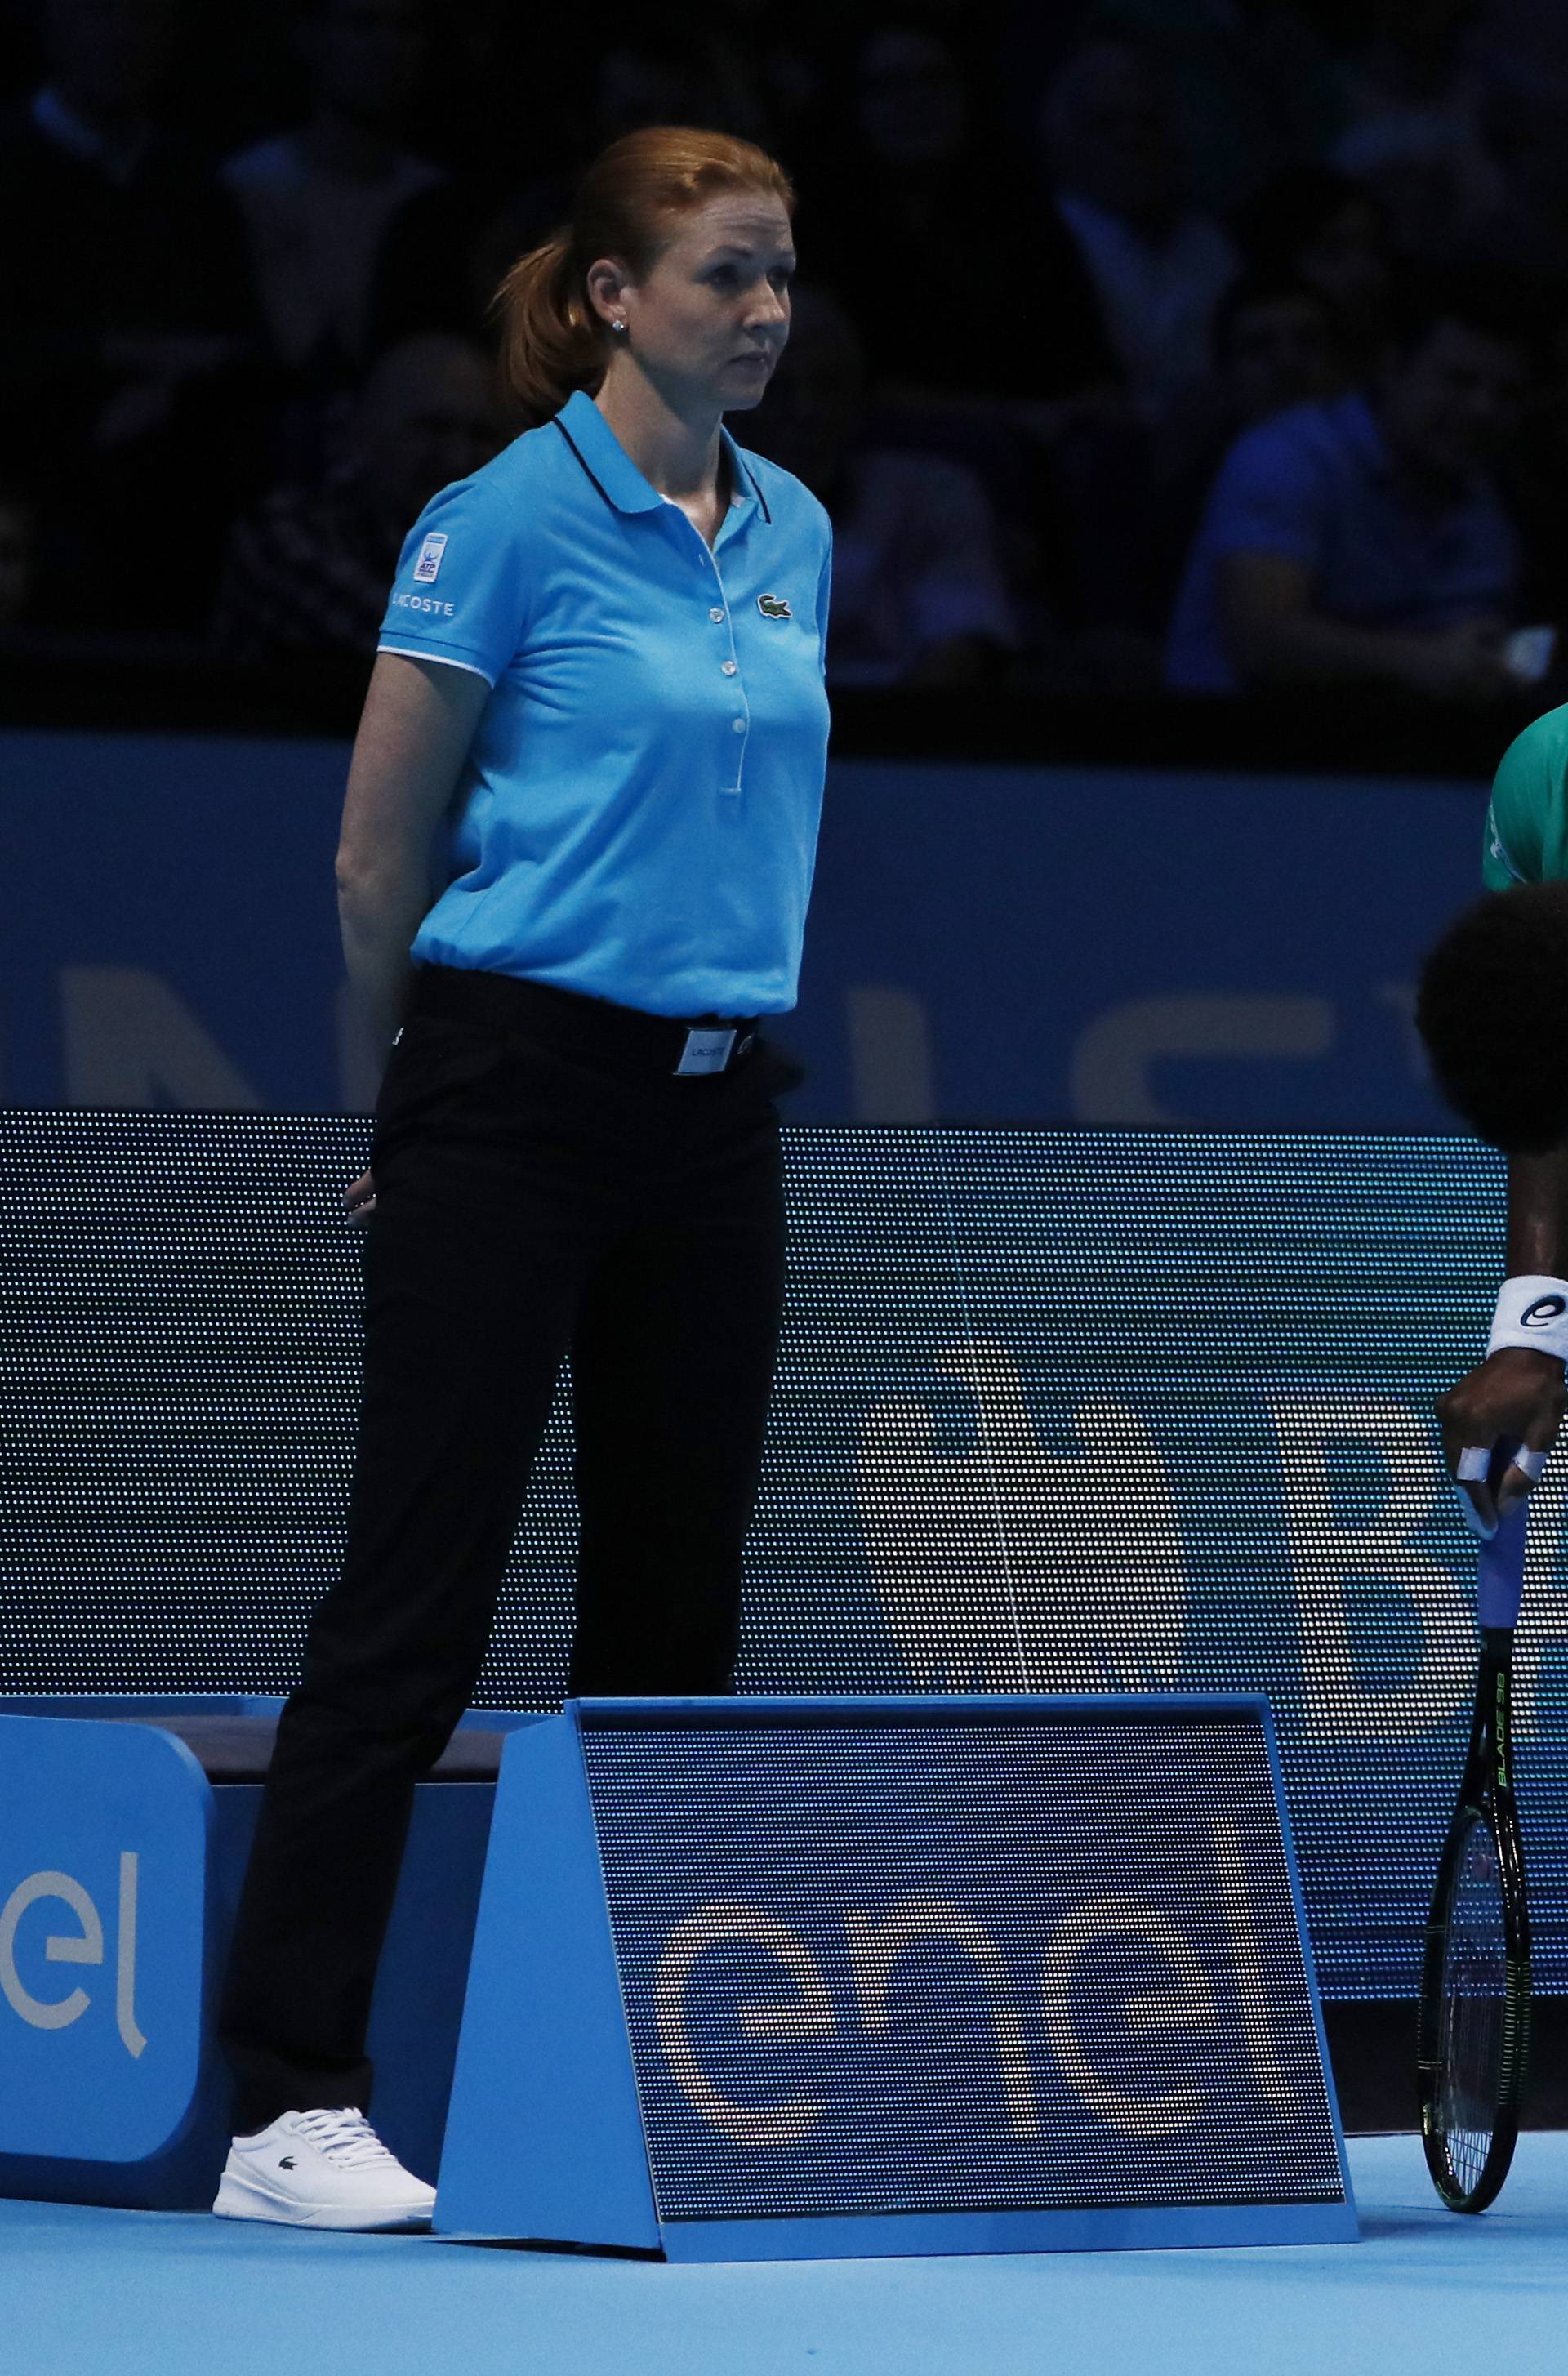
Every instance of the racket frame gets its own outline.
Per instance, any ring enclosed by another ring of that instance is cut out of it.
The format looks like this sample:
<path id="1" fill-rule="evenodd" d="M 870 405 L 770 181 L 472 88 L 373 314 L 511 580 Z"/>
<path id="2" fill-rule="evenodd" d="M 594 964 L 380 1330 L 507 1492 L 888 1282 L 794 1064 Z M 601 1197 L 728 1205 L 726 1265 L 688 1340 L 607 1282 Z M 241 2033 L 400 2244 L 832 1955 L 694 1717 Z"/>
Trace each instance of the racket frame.
<path id="1" fill-rule="evenodd" d="M 1479 2213 L 1493 2201 L 1505 2180 L 1517 2139 L 1528 2058 L 1530 2005 L 1530 1937 L 1522 1842 L 1515 1794 L 1512 1730 L 1512 1626 L 1484 1626 L 1469 1745 L 1460 1790 L 1441 1859 L 1425 1935 L 1417 2050 L 1423 2150 L 1435 2187 L 1446 2206 L 1459 2213 Z M 1485 1824 L 1492 1840 L 1501 1883 L 1504 1951 L 1503 2028 L 1491 2144 L 1480 2169 L 1468 2184 L 1455 2171 L 1440 2114 L 1443 2097 L 1444 1978 L 1452 1902 L 1466 1841 L 1477 1820 Z"/>

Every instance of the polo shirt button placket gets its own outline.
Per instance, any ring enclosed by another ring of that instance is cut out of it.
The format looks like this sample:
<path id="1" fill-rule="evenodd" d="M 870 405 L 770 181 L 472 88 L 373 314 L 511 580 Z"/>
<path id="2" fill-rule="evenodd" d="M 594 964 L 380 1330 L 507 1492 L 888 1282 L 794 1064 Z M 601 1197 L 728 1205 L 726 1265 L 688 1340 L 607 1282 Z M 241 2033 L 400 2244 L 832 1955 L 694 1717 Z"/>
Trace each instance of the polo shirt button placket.
<path id="1" fill-rule="evenodd" d="M 729 679 L 739 679 L 739 662 L 735 650 L 733 626 L 727 600 L 710 605 L 708 615 L 711 624 L 728 626 L 730 656 L 720 661 L 721 672 Z M 711 570 L 722 596 L 724 590 L 722 577 L 716 556 L 704 540 L 699 539 L 701 548 L 700 560 Z M 741 788 L 738 762 L 736 781 L 721 788 L 722 795 L 731 801 L 740 799 Z M 748 719 L 743 715 L 731 719 L 731 732 L 743 738 L 748 731 Z"/>
<path id="2" fill-rule="evenodd" d="M 692 523 L 693 532 L 697 538 L 696 564 L 711 575 L 720 597 L 720 602 L 710 603 L 708 616 L 711 624 L 727 626 L 730 655 L 720 662 L 721 671 L 727 678 L 739 679 L 739 661 L 736 654 L 733 624 L 716 553 Z M 719 787 L 721 797 L 738 803 L 742 791 L 740 759 L 738 754 L 735 782 Z M 743 738 L 748 731 L 748 718 L 743 715 L 731 719 L 731 732 Z M 741 498 L 731 498 L 731 507 L 738 507 Z"/>

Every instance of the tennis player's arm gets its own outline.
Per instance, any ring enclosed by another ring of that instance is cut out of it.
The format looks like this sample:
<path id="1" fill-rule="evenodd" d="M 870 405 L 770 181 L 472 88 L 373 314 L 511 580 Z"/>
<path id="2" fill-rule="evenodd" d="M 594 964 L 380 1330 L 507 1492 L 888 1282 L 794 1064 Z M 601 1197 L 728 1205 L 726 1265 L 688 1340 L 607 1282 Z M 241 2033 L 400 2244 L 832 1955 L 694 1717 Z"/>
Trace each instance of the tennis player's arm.
<path id="1" fill-rule="evenodd" d="M 1508 1215 L 1506 1261 L 1508 1275 L 1568 1276 L 1568 1147 L 1539 1155 L 1511 1157 L 1508 1169 Z"/>
<path id="2" fill-rule="evenodd" d="M 1489 891 L 1504 894 L 1512 885 L 1540 882 L 1555 872 L 1555 853 L 1548 847 L 1563 796 L 1564 754 L 1557 711 L 1528 725 L 1506 749 L 1494 778 L 1482 836 L 1482 879 Z M 1550 1352 L 1513 1344 L 1493 1351 L 1437 1402 L 1447 1466 L 1455 1475 L 1460 1454 L 1468 1447 L 1489 1448 L 1504 1436 L 1543 1452 L 1555 1443 L 1563 1407 L 1564 1362 Z M 1510 1157 L 1504 1273 L 1509 1279 L 1568 1278 L 1568 1147 L 1543 1154 Z M 1485 1482 L 1466 1482 L 1464 1489 L 1484 1524 L 1491 1524 L 1500 1513 Z M 1527 1479 L 1513 1469 L 1503 1480 L 1503 1515 L 1527 1491 Z"/>
<path id="3" fill-rule="evenodd" d="M 434 897 L 434 862 L 436 834 L 454 795 L 473 734 L 491 690 L 486 679 L 469 670 L 382 652 L 375 663 L 353 749 L 336 863 L 339 916 L 347 970 L 378 1051 L 386 1051 L 398 1026 L 410 975 L 410 946 Z"/>
<path id="4" fill-rule="evenodd" d="M 1511 1346 L 1497 1348 L 1437 1401 L 1448 1471 L 1456 1477 L 1460 1454 L 1468 1447 L 1488 1448 L 1505 1438 L 1544 1453 L 1555 1444 L 1564 1408 L 1564 1364 L 1561 1358 L 1526 1347 Z M 1509 1161 L 1506 1271 L 1509 1277 L 1568 1277 L 1568 1148 L 1542 1155 L 1512 1157 Z M 1530 1480 L 1512 1467 L 1501 1483 L 1501 1510 L 1485 1481 L 1469 1481 L 1464 1487 L 1484 1525 L 1491 1525 L 1526 1496 Z"/>

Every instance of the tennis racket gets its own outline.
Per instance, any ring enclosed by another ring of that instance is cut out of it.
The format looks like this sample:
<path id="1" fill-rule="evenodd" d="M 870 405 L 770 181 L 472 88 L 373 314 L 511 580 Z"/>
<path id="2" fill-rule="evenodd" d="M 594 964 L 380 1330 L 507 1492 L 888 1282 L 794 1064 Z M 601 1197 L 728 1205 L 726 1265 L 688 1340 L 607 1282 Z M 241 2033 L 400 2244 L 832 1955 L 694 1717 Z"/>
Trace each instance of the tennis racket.
<path id="1" fill-rule="evenodd" d="M 1427 2164 L 1442 2200 L 1455 2212 L 1478 2213 L 1494 2200 L 1507 2175 L 1516 2140 L 1527 2062 L 1530 2001 L 1530 1942 L 1522 1847 L 1515 1797 L 1511 1721 L 1512 1650 L 1524 1579 L 1527 1503 L 1499 1523 L 1494 1538 L 1480 1546 L 1478 1587 L 1480 1657 L 1470 1739 L 1458 1800 L 1443 1847 L 1426 1931 L 1418 2039 L 1422 2133 Z M 1515 1447 L 1499 1445 L 1489 1472 L 1495 1491 Z"/>

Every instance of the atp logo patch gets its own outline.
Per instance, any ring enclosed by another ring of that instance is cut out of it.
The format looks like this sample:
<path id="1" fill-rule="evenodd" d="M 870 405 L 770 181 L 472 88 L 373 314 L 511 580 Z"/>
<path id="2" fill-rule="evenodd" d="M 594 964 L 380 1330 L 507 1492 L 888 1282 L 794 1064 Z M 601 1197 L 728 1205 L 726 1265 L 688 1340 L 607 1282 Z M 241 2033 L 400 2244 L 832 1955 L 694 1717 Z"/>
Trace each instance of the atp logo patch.
<path id="1" fill-rule="evenodd" d="M 446 534 L 440 532 L 432 532 L 425 537 L 413 573 L 415 581 L 421 583 L 434 583 L 437 577 L 445 546 L 448 541 Z"/>
<path id="2" fill-rule="evenodd" d="M 792 614 L 788 600 L 771 593 L 764 593 L 757 598 L 757 606 L 763 616 L 773 619 L 790 619 Z"/>

